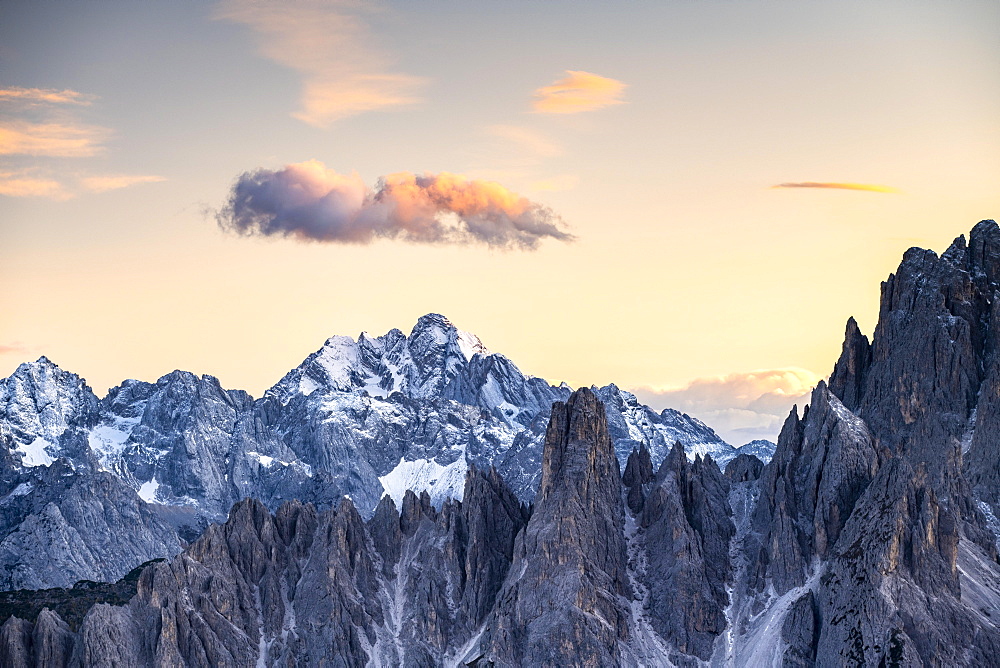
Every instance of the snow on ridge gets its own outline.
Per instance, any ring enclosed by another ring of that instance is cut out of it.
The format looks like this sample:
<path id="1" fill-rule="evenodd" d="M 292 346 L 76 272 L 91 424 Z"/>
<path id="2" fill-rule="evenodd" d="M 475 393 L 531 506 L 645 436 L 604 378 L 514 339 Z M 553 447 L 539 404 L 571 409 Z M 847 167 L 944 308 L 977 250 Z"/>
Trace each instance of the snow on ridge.
<path id="1" fill-rule="evenodd" d="M 479 337 L 474 334 L 460 330 L 456 330 L 457 333 L 456 338 L 457 343 L 460 350 L 467 361 L 471 361 L 475 354 L 480 354 L 486 356 L 491 354 L 489 350 L 484 346 Z"/>
<path id="2" fill-rule="evenodd" d="M 394 469 L 378 479 L 385 490 L 384 495 L 390 495 L 398 509 L 402 507 L 402 502 L 407 490 L 413 490 L 417 493 L 427 490 L 433 504 L 438 506 L 448 497 L 461 501 L 464 491 L 464 486 L 468 463 L 462 455 L 454 463 L 442 465 L 432 459 L 419 459 L 407 462 L 403 457 Z"/>

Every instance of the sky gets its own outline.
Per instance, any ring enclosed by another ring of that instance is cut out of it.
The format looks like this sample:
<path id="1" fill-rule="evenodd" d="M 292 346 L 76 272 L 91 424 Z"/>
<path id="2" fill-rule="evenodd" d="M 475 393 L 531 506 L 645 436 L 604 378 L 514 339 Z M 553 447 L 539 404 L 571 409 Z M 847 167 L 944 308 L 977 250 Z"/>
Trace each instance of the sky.
<path id="1" fill-rule="evenodd" d="M 151 381 L 176 368 L 217 376 L 225 386 L 260 394 L 332 335 L 408 331 L 423 313 L 440 312 L 530 374 L 576 386 L 615 383 L 656 407 L 674 406 L 703 419 L 732 443 L 775 437 L 786 412 L 833 369 L 849 315 L 870 335 L 877 319 L 879 286 L 911 245 L 941 250 L 980 220 L 1000 216 L 1000 2 L 851 1 L 477 2 L 411 1 L 48 2 L 5 0 L 0 10 L 0 376 L 41 355 L 86 378 L 99 395 L 128 377 Z"/>

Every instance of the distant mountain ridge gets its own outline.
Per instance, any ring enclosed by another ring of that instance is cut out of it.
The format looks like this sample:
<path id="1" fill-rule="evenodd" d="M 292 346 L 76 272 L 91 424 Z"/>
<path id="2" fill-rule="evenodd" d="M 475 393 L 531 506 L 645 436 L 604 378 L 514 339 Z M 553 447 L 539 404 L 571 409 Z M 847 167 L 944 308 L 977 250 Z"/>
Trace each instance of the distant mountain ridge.
<path id="1" fill-rule="evenodd" d="M 90 542 L 85 514 L 74 523 L 61 514 L 58 531 L 41 531 L 30 521 L 47 503 L 64 509 L 65 502 L 50 496 L 47 468 L 57 462 L 81 482 L 100 475 L 123 497 L 139 496 L 131 505 L 149 504 L 159 542 L 122 546 L 121 559 L 112 554 L 75 564 L 70 559 L 47 574 L 20 575 L 23 569 L 0 571 L 0 587 L 66 586 L 78 579 L 115 580 L 141 561 L 177 552 L 181 540 L 194 539 L 210 521 L 223 520 L 233 504 L 246 497 L 259 498 L 272 509 L 292 498 L 326 507 L 349 495 L 364 516 L 370 515 L 385 492 L 401 505 L 405 490 L 427 491 L 437 507 L 448 497 L 461 499 L 468 466 L 495 467 L 522 501 L 530 501 L 539 482 L 544 431 L 553 402 L 567 399 L 571 390 L 524 374 L 506 357 L 489 352 L 476 336 L 460 331 L 443 316 L 430 314 L 420 318 L 408 336 L 397 329 L 380 336 L 333 337 L 257 399 L 240 390 L 225 390 L 215 378 L 176 370 L 153 383 L 127 380 L 99 400 L 81 378 L 58 367 L 46 358 L 20 366 L 10 378 L 0 381 L 0 504 L 27 510 L 28 518 L 0 528 L 0 567 L 4 564 L 3 540 L 31 540 L 40 550 L 68 554 L 79 541 Z M 738 453 L 699 420 L 670 409 L 658 413 L 639 403 L 633 395 L 613 385 L 593 389 L 607 406 L 609 427 L 621 465 L 633 448 L 646 444 L 657 464 L 678 440 L 692 456 L 710 454 L 723 465 Z M 21 559 L 11 551 L 8 561 Z"/>

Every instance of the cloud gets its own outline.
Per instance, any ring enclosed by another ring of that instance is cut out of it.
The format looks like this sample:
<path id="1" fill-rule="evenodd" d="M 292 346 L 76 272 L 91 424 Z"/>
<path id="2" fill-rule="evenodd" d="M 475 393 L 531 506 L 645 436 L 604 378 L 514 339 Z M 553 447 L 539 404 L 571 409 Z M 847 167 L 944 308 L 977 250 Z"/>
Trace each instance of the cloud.
<path id="1" fill-rule="evenodd" d="M 494 125 L 487 128 L 491 135 L 505 140 L 515 145 L 521 150 L 543 157 L 553 157 L 563 154 L 563 149 L 539 133 L 524 127 L 507 125 Z"/>
<path id="2" fill-rule="evenodd" d="M 567 114 L 594 110 L 623 103 L 622 98 L 626 84 L 619 81 L 583 71 L 566 70 L 567 77 L 535 91 L 534 109 L 538 112 L 545 113 Z"/>
<path id="3" fill-rule="evenodd" d="M 14 343 L 6 344 L 0 343 L 0 355 L 15 354 L 26 354 L 31 352 L 32 348 L 20 343 L 16 342 Z"/>
<path id="4" fill-rule="evenodd" d="M 482 244 L 495 248 L 533 249 L 545 237 L 568 242 L 574 238 L 563 229 L 561 219 L 548 208 L 528 200 L 494 182 L 475 180 L 448 173 L 418 175 L 402 172 L 382 177 L 374 189 L 368 188 L 358 174 L 343 175 L 327 168 L 320 161 L 310 160 L 275 171 L 259 170 L 241 174 L 233 185 L 227 205 L 215 215 L 218 223 L 225 229 L 248 235 L 289 236 L 305 240 L 366 244 L 382 237 L 420 243 Z"/>
<path id="5" fill-rule="evenodd" d="M 17 101 L 32 104 L 66 104 L 89 105 L 93 99 L 93 96 L 67 89 L 63 90 L 13 87 L 0 89 L 0 102 Z"/>
<path id="6" fill-rule="evenodd" d="M 83 192 L 100 193 L 123 188 L 138 184 L 165 181 L 164 177 L 149 175 L 112 175 L 80 177 L 76 186 L 69 186 L 47 175 L 40 175 L 40 169 L 23 169 L 16 171 L 0 172 L 0 195 L 12 197 L 39 197 L 63 201 L 71 199 Z"/>
<path id="7" fill-rule="evenodd" d="M 0 121 L 0 155 L 21 155 L 63 157 L 86 157 L 96 155 L 103 150 L 102 142 L 110 134 L 105 128 L 59 123 L 34 123 L 18 120 Z"/>
<path id="8" fill-rule="evenodd" d="M 775 440 L 785 418 L 793 405 L 798 404 L 800 408 L 808 402 L 809 394 L 822 377 L 808 370 L 796 367 L 761 370 L 695 379 L 683 387 L 673 388 L 660 388 L 640 387 L 632 390 L 641 400 L 656 408 L 671 407 L 698 417 L 716 430 L 725 440 L 737 446 L 757 438 Z"/>
<path id="9" fill-rule="evenodd" d="M 771 187 L 775 189 L 807 188 L 822 189 L 838 189 L 863 191 L 885 193 L 898 193 L 898 189 L 887 186 L 875 184 L 847 183 L 831 182 L 790 182 L 778 184 Z"/>
<path id="10" fill-rule="evenodd" d="M 28 172 L 0 172 L 0 195 L 15 197 L 40 197 L 58 200 L 65 200 L 73 197 L 72 193 L 68 192 L 61 183 L 52 179 L 34 177 Z"/>
<path id="11" fill-rule="evenodd" d="M 390 72 L 388 58 L 370 45 L 371 40 L 367 25 L 356 13 L 366 5 L 346 1 L 322 2 L 315 0 L 300 0 L 290 3 L 271 3 L 254 0 L 229 0 L 220 6 L 218 17 L 249 26 L 259 37 L 261 49 L 266 57 L 298 72 L 303 78 L 301 109 L 291 115 L 315 127 L 326 127 L 335 121 L 364 112 L 418 102 L 415 92 L 425 82 L 422 78 Z"/>
<path id="12" fill-rule="evenodd" d="M 125 188 L 133 185 L 146 183 L 161 182 L 166 180 L 164 177 L 152 175 L 108 175 L 104 176 L 94 176 L 81 178 L 81 182 L 84 188 L 91 192 L 98 193 Z"/>
<path id="13" fill-rule="evenodd" d="M 60 105 L 89 105 L 94 97 L 70 90 L 62 90 L 34 88 L 2 88 L 0 92 L 0 107 L 5 113 L 0 119 L 0 155 L 19 155 L 61 157 L 90 157 L 103 151 L 102 144 L 111 133 L 105 128 L 80 124 L 70 113 L 59 109 Z"/>

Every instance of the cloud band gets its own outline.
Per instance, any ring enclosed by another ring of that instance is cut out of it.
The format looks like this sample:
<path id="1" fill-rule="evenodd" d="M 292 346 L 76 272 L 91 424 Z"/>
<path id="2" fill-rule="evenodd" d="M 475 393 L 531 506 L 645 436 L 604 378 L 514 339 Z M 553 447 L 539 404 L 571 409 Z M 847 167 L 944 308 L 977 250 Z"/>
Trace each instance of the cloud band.
<path id="1" fill-rule="evenodd" d="M 810 182 L 791 182 L 783 183 L 772 186 L 772 188 L 777 189 L 807 188 L 820 189 L 836 189 L 888 193 L 895 193 L 899 192 L 897 189 L 887 186 L 875 184 L 869 184 L 842 182 Z"/>

